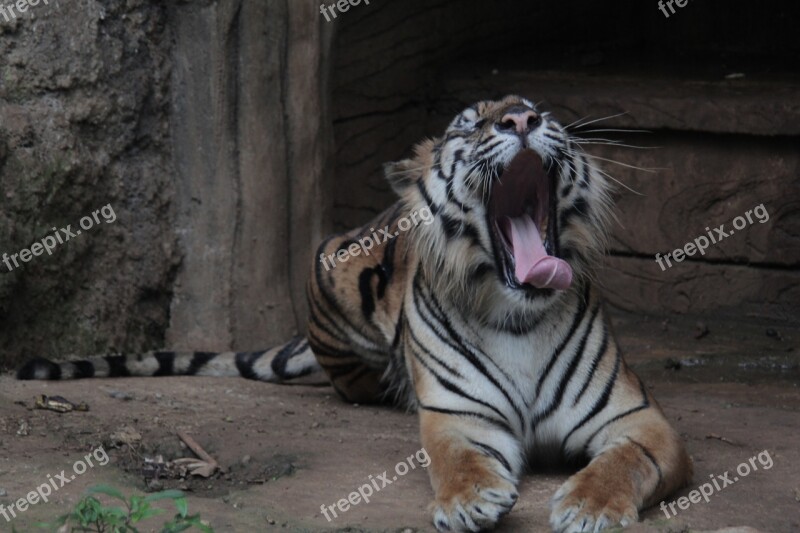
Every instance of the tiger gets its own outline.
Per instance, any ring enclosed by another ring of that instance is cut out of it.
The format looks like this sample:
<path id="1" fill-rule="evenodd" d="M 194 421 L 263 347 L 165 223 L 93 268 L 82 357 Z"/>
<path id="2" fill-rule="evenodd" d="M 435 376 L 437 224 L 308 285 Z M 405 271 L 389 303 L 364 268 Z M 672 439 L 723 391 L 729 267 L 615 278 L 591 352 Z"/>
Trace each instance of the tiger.
<path id="1" fill-rule="evenodd" d="M 549 520 L 553 532 L 593 532 L 637 522 L 639 512 L 691 482 L 692 463 L 683 444 L 648 389 L 626 363 L 612 335 L 594 275 L 605 251 L 612 206 L 610 178 L 581 146 L 580 136 L 525 98 L 513 95 L 470 105 L 454 118 L 442 135 L 418 143 L 409 158 L 384 165 L 384 174 L 399 200 L 366 225 L 325 239 L 318 247 L 307 286 L 309 317 L 306 335 L 266 351 L 214 353 L 151 352 L 135 355 L 113 355 L 63 363 L 34 358 L 19 370 L 18 379 L 62 379 L 95 377 L 185 375 L 237 376 L 270 382 L 284 382 L 323 373 L 341 397 L 352 403 L 392 403 L 418 413 L 421 444 L 431 458 L 428 471 L 434 495 L 430 510 L 437 531 L 474 532 L 493 528 L 517 503 L 519 479 L 533 462 L 579 462 L 584 466 L 568 478 L 551 498 Z M 427 213 L 424 223 L 408 223 L 418 213 Z"/>

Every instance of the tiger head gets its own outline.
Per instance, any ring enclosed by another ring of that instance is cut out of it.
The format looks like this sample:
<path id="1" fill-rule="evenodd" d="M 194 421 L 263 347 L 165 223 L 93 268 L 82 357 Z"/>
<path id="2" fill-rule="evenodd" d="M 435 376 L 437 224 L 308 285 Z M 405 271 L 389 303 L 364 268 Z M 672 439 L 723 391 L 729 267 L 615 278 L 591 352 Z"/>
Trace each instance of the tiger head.
<path id="1" fill-rule="evenodd" d="M 483 101 L 469 107 L 455 117 L 442 137 L 431 139 L 416 146 L 413 157 L 384 167 L 387 177 L 409 210 L 429 208 L 436 216 L 433 224 L 418 226 L 411 237 L 427 279 L 460 303 L 494 321 L 530 316 L 557 301 L 567 291 L 583 284 L 604 250 L 607 221 L 610 207 L 608 182 L 568 132 L 547 113 L 540 112 L 531 101 L 514 95 L 495 101 Z"/>

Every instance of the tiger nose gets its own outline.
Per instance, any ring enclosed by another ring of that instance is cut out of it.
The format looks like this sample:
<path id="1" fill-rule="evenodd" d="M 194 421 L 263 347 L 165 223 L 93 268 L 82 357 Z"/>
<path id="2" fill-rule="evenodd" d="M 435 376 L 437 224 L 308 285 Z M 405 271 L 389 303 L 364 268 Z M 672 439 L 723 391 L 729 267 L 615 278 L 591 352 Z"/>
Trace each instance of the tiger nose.
<path id="1" fill-rule="evenodd" d="M 527 134 L 538 126 L 541 122 L 541 117 L 533 111 L 529 110 L 513 110 L 505 114 L 497 125 L 497 129 L 501 131 L 509 131 L 513 130 L 520 134 Z"/>

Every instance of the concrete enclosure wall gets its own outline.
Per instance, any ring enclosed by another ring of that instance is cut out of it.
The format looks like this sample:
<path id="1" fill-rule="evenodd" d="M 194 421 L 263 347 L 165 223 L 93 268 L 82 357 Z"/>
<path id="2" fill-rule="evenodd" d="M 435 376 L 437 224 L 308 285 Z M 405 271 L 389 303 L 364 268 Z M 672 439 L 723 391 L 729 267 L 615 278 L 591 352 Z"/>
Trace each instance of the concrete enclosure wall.
<path id="1" fill-rule="evenodd" d="M 177 173 L 176 226 L 183 243 L 184 260 L 176 281 L 166 344 L 177 349 L 254 350 L 276 344 L 305 326 L 305 278 L 310 269 L 313 244 L 323 237 L 326 216 L 326 162 L 330 149 L 330 129 L 325 97 L 326 58 L 333 27 L 320 24 L 318 8 L 309 2 L 232 0 L 227 2 L 175 6 L 170 10 L 175 32 L 172 103 L 173 144 Z"/>

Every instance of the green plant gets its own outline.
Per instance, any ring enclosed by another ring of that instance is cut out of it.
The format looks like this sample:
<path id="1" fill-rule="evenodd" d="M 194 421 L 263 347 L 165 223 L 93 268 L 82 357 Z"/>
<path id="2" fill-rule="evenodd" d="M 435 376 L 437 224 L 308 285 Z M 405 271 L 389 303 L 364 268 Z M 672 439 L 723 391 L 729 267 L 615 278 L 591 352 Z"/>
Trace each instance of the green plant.
<path id="1" fill-rule="evenodd" d="M 168 490 L 144 496 L 134 495 L 127 499 L 118 489 L 105 485 L 98 485 L 89 489 L 86 496 L 80 501 L 70 513 L 59 517 L 56 525 L 69 527 L 68 531 L 77 532 L 112 533 L 140 533 L 134 524 L 163 513 L 162 509 L 151 507 L 152 503 L 161 500 L 172 500 L 177 510 L 174 517 L 162 525 L 161 533 L 177 533 L 194 527 L 205 533 L 213 533 L 213 529 L 201 522 L 199 514 L 188 515 L 188 506 L 184 493 L 177 490 Z M 122 502 L 125 506 L 105 506 L 94 495 L 105 495 Z"/>

